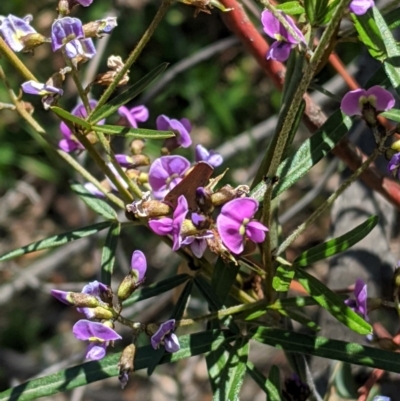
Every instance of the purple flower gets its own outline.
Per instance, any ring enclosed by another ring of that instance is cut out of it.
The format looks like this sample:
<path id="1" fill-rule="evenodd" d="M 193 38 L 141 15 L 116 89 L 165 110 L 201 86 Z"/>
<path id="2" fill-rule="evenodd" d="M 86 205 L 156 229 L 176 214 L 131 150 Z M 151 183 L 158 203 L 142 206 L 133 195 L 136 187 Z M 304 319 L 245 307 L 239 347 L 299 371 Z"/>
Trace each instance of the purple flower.
<path id="1" fill-rule="evenodd" d="M 85 7 L 90 6 L 92 4 L 93 0 L 76 0 L 79 4 Z"/>
<path id="2" fill-rule="evenodd" d="M 52 26 L 51 32 L 52 46 L 53 51 L 58 50 L 69 42 L 76 39 L 84 39 L 84 33 L 82 23 L 79 19 L 75 18 L 67 17 L 56 19 Z"/>
<path id="3" fill-rule="evenodd" d="M 213 238 L 214 236 L 213 232 L 211 230 L 207 230 L 203 233 L 195 235 L 192 235 L 185 237 L 181 244 L 184 245 L 189 245 L 192 252 L 194 256 L 200 259 L 203 255 L 205 251 L 207 248 L 207 243 L 206 239 L 209 238 Z"/>
<path id="4" fill-rule="evenodd" d="M 281 14 L 283 18 L 284 18 L 295 33 L 296 33 L 300 40 L 295 39 L 269 10 L 264 10 L 261 15 L 261 20 L 264 31 L 267 35 L 276 40 L 270 47 L 265 58 L 282 62 L 287 60 L 290 54 L 290 51 L 301 42 L 305 43 L 305 39 L 301 31 L 296 26 L 290 17 L 286 16 L 282 11 Z"/>
<path id="5" fill-rule="evenodd" d="M 95 281 L 89 283 L 85 286 L 83 288 L 81 292 L 95 297 L 98 299 L 102 302 L 103 302 L 102 298 L 102 294 L 106 294 L 108 291 L 108 287 L 104 284 L 95 280 Z M 91 319 L 95 317 L 94 313 L 92 308 L 88 308 L 84 307 L 85 308 L 77 308 L 77 311 L 84 314 L 86 318 Z"/>
<path id="6" fill-rule="evenodd" d="M 24 82 L 21 86 L 23 91 L 28 94 L 38 95 L 42 96 L 47 95 L 63 95 L 63 90 L 54 86 L 45 84 L 46 83 L 40 83 L 32 80 Z"/>
<path id="7" fill-rule="evenodd" d="M 223 163 L 223 157 L 218 153 L 212 150 L 208 151 L 206 148 L 199 144 L 195 146 L 195 156 L 196 162 L 204 161 L 214 167 L 217 167 Z"/>
<path id="8" fill-rule="evenodd" d="M 32 17 L 30 14 L 22 19 L 17 17 L 13 15 L 8 15 L 8 17 L 2 17 L 0 20 L 0 34 L 3 38 L 7 44 L 13 51 L 18 52 L 24 50 L 25 46 L 24 38 L 28 35 L 37 33 L 35 29 L 30 26 L 30 22 L 32 21 Z"/>
<path id="9" fill-rule="evenodd" d="M 136 272 L 137 272 L 137 281 L 139 282 L 143 281 L 147 268 L 147 263 L 146 258 L 142 251 L 138 250 L 137 250 L 133 252 L 131 260 L 131 269 Z"/>
<path id="10" fill-rule="evenodd" d="M 367 304 L 367 286 L 363 280 L 357 278 L 355 285 L 354 291 L 355 299 L 348 299 L 344 301 L 347 306 L 357 313 L 361 315 L 364 319 L 368 320 L 367 311 L 368 313 Z"/>
<path id="11" fill-rule="evenodd" d="M 186 148 L 190 146 L 192 142 L 190 134 L 192 128 L 189 120 L 185 118 L 179 120 L 175 119 L 171 119 L 164 115 L 159 115 L 156 121 L 157 130 L 168 131 L 173 131 L 177 137 L 166 139 L 165 145 L 170 151 L 179 147 L 180 146 Z"/>
<path id="12" fill-rule="evenodd" d="M 83 145 L 78 141 L 74 138 L 73 134 L 67 125 L 63 122 L 61 122 L 60 127 L 61 134 L 63 135 L 63 139 L 59 141 L 59 148 L 68 153 L 72 152 L 78 149 L 84 149 Z M 88 116 L 85 108 L 83 104 L 78 104 L 71 112 L 73 115 L 83 119 Z M 97 102 L 96 100 L 90 100 L 89 103 L 91 110 L 96 106 Z M 101 125 L 104 124 L 105 120 L 102 120 L 97 123 Z"/>
<path id="13" fill-rule="evenodd" d="M 367 90 L 363 89 L 354 90 L 346 93 L 341 102 L 341 109 L 343 113 L 349 116 L 358 115 L 362 115 L 365 107 L 371 106 L 378 112 L 386 111 L 394 107 L 395 103 L 395 99 L 391 93 L 380 86 L 376 85 Z"/>
<path id="14" fill-rule="evenodd" d="M 177 206 L 173 214 L 173 218 L 166 217 L 156 220 L 150 220 L 149 223 L 150 228 L 158 235 L 162 236 L 167 235 L 172 235 L 173 239 L 173 245 L 172 250 L 175 251 L 179 249 L 181 245 L 182 240 L 181 231 L 182 225 L 188 212 L 188 204 L 186 199 L 182 194 L 178 199 Z"/>
<path id="15" fill-rule="evenodd" d="M 69 298 L 69 295 L 70 293 L 71 292 L 59 290 L 53 289 L 51 291 L 51 295 L 61 302 L 67 305 L 74 305 L 70 302 Z"/>
<path id="16" fill-rule="evenodd" d="M 140 105 L 129 109 L 125 106 L 121 106 L 118 110 L 119 116 L 124 117 L 132 128 L 138 128 L 138 122 L 144 122 L 148 120 L 149 116 L 149 112 L 147 108 L 143 105 Z"/>
<path id="17" fill-rule="evenodd" d="M 264 241 L 265 237 L 265 232 L 269 230 L 261 223 L 250 219 L 252 219 L 258 208 L 258 203 L 255 199 L 249 198 L 238 198 L 230 201 L 223 206 L 216 222 L 217 224 L 218 231 L 225 246 L 232 252 L 239 255 L 243 250 L 246 236 L 254 242 L 259 243 Z"/>
<path id="18" fill-rule="evenodd" d="M 87 320 L 78 320 L 73 327 L 73 333 L 77 339 L 84 341 L 88 340 L 90 343 L 87 349 L 86 358 L 93 360 L 100 360 L 105 356 L 106 352 L 106 348 L 110 341 L 118 340 L 122 338 L 116 331 L 109 327 L 103 324 L 98 322 L 94 322 Z"/>
<path id="19" fill-rule="evenodd" d="M 175 328 L 175 320 L 171 319 L 161 324 L 157 331 L 151 338 L 151 344 L 154 349 L 158 349 L 161 344 L 164 344 L 166 351 L 171 353 L 176 352 L 180 349 L 180 346 L 178 338 L 173 331 Z"/>
<path id="20" fill-rule="evenodd" d="M 373 400 L 374 401 L 391 401 L 391 398 L 389 397 L 378 395 L 379 396 L 375 396 Z"/>
<path id="21" fill-rule="evenodd" d="M 366 13 L 369 8 L 374 7 L 374 0 L 352 0 L 349 5 L 349 8 L 351 12 L 357 15 L 362 15 Z"/>
<path id="22" fill-rule="evenodd" d="M 65 53 L 68 58 L 78 60 L 84 59 L 83 60 L 91 59 L 96 54 L 96 50 L 93 42 L 91 38 L 86 38 L 84 39 L 76 39 L 69 42 L 65 45 Z"/>
<path id="23" fill-rule="evenodd" d="M 190 162 L 182 156 L 162 156 L 154 161 L 151 166 L 149 171 L 148 180 L 153 192 L 154 197 L 158 199 L 163 199 L 167 193 L 179 183 L 190 166 Z"/>
<path id="24" fill-rule="evenodd" d="M 394 177 L 396 177 L 400 179 L 400 153 L 395 153 L 391 158 L 388 164 L 388 172 Z"/>

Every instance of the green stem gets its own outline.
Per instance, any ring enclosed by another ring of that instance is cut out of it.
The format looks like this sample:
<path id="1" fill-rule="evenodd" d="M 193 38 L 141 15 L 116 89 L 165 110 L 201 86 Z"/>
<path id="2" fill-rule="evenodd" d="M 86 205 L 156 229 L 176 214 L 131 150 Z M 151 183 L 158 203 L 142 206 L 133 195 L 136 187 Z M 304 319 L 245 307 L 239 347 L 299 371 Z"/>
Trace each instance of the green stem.
<path id="1" fill-rule="evenodd" d="M 30 72 L 22 62 L 16 55 L 9 47 L 4 40 L 0 37 L 0 53 L 2 53 L 14 67 L 27 81 L 32 80 L 36 82 L 38 82 L 37 78 Z"/>
<path id="2" fill-rule="evenodd" d="M 123 77 L 129 70 L 130 68 L 137 59 L 148 42 L 154 33 L 157 27 L 166 13 L 168 9 L 173 2 L 173 0 L 163 0 L 161 5 L 153 19 L 151 23 L 141 38 L 139 42 L 130 54 L 123 67 L 116 76 L 114 80 L 111 85 L 107 88 L 99 100 L 98 103 L 94 109 L 91 114 L 95 113 L 99 108 L 105 104 L 111 95 L 118 85 L 118 84 Z"/>
<path id="3" fill-rule="evenodd" d="M 345 181 L 342 184 L 337 191 L 332 194 L 326 201 L 315 210 L 313 214 L 302 223 L 278 248 L 276 254 L 279 255 L 285 251 L 313 222 L 329 207 L 330 207 L 337 198 L 359 177 L 369 166 L 382 152 L 381 146 L 378 146 L 374 151 L 356 171 Z"/>
<path id="4" fill-rule="evenodd" d="M 247 311 L 256 309 L 259 307 L 266 307 L 266 303 L 264 299 L 263 301 L 254 302 L 250 304 L 249 303 L 238 305 L 217 311 L 207 314 L 191 319 L 183 319 L 176 322 L 175 326 L 180 327 L 192 325 L 197 322 L 214 319 L 220 320 L 225 317 L 240 313 Z"/>

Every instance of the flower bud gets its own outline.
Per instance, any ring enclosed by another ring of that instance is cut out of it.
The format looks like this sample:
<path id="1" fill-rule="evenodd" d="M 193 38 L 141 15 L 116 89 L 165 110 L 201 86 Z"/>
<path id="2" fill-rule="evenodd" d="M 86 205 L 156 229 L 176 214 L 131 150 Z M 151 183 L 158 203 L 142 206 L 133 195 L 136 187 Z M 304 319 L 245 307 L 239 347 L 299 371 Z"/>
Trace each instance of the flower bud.
<path id="1" fill-rule="evenodd" d="M 129 375 L 134 369 L 134 361 L 136 350 L 136 346 L 133 344 L 128 345 L 122 352 L 120 359 L 118 363 L 119 374 L 118 378 L 121 384 L 122 390 L 126 385 L 129 379 Z"/>
<path id="2" fill-rule="evenodd" d="M 95 308 L 91 308 L 90 311 L 92 314 L 93 318 L 98 319 L 112 319 L 115 317 L 115 313 L 110 307 L 110 309 L 100 306 L 99 306 Z"/>
<path id="3" fill-rule="evenodd" d="M 169 215 L 174 211 L 170 206 L 165 203 L 160 201 L 155 200 L 141 201 L 143 200 L 134 202 L 126 207 L 127 212 L 133 214 L 137 217 L 147 218 L 151 218 Z"/>
<path id="4" fill-rule="evenodd" d="M 249 188 L 245 185 L 241 185 L 236 188 L 231 187 L 229 184 L 227 184 L 216 192 L 211 195 L 211 200 L 213 205 L 215 206 L 219 206 L 224 204 L 228 202 L 233 199 L 241 197 L 249 192 Z"/>
<path id="5" fill-rule="evenodd" d="M 150 164 L 150 160 L 148 156 L 140 154 L 131 156 L 129 156 L 122 154 L 119 154 L 115 155 L 117 161 L 121 166 L 129 169 L 133 169 L 137 167 L 144 166 L 146 166 Z"/>
<path id="6" fill-rule="evenodd" d="M 51 41 L 50 39 L 38 33 L 32 33 L 24 36 L 24 37 L 20 39 L 24 46 L 23 52 L 29 52 L 31 51 L 35 48 L 44 43 L 50 43 Z"/>
<path id="7" fill-rule="evenodd" d="M 130 145 L 130 150 L 132 154 L 141 154 L 145 146 L 145 142 L 144 141 L 140 139 L 135 139 L 137 140 L 133 140 Z"/>
<path id="8" fill-rule="evenodd" d="M 75 306 L 80 307 L 85 307 L 94 308 L 100 305 L 99 300 L 94 296 L 83 293 L 67 292 L 59 290 L 51 290 L 51 294 L 61 302 L 66 304 Z"/>
<path id="9" fill-rule="evenodd" d="M 116 17 L 108 17 L 105 19 L 94 21 L 93 21 L 84 25 L 83 24 L 83 28 L 84 34 L 86 38 L 91 37 L 101 37 L 103 33 L 104 34 L 108 34 L 117 26 Z"/>

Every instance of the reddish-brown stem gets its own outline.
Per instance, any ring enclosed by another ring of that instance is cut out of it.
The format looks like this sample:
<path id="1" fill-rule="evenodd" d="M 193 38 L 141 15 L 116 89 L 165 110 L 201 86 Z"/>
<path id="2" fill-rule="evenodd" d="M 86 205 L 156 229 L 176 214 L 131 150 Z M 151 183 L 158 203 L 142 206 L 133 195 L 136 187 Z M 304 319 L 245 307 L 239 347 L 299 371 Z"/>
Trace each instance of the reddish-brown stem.
<path id="1" fill-rule="evenodd" d="M 286 71 L 285 67 L 282 63 L 272 60 L 266 60 L 266 56 L 269 46 L 262 35 L 258 32 L 247 16 L 242 6 L 235 0 L 221 0 L 224 6 L 234 10 L 223 14 L 223 18 L 225 23 L 228 27 L 240 40 L 257 61 L 259 65 L 278 89 L 282 89 Z M 378 192 L 398 208 L 400 208 L 400 185 L 389 178 L 382 175 L 374 168 L 370 166 L 360 177 L 369 187 Z M 365 155 L 355 147 L 346 139 L 343 139 L 335 148 L 333 153 L 347 164 L 351 170 L 355 170 L 360 166 Z M 303 120 L 306 125 L 311 132 L 316 131 L 325 122 L 327 118 L 318 106 L 311 100 L 309 96 L 305 95 L 306 107 Z"/>

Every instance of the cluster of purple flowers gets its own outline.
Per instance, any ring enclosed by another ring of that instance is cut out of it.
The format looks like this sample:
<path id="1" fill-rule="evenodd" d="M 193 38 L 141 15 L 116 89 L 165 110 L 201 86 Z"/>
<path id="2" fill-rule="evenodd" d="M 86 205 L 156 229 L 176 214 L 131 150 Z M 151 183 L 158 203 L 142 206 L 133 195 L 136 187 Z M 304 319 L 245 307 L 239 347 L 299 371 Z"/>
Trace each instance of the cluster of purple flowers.
<path id="1" fill-rule="evenodd" d="M 100 360 L 105 356 L 107 347 L 117 340 L 121 340 L 121 336 L 114 330 L 114 323 L 118 318 L 118 312 L 113 306 L 113 293 L 109 287 L 97 281 L 93 281 L 85 286 L 80 293 L 68 292 L 54 289 L 50 293 L 58 300 L 68 305 L 76 306 L 78 312 L 83 314 L 86 318 L 80 320 L 75 323 L 72 330 L 75 337 L 80 340 L 89 342 L 86 352 L 86 359 L 95 360 Z M 132 293 L 144 280 L 147 268 L 147 263 L 145 255 L 140 251 L 137 250 L 133 252 L 131 260 L 131 270 L 121 283 L 116 294 L 120 302 L 129 297 Z M 157 330 L 151 337 L 151 344 L 155 350 L 163 343 L 167 352 L 177 352 L 180 348 L 179 341 L 174 332 L 175 328 L 175 320 L 168 320 L 159 326 Z"/>
<path id="2" fill-rule="evenodd" d="M 291 33 L 272 12 L 268 10 L 264 10 L 261 15 L 261 22 L 265 33 L 276 41 L 270 46 L 265 58 L 282 62 L 286 61 L 289 57 L 291 50 L 295 48 L 302 43 L 307 44 L 303 34 L 295 24 L 291 18 L 282 12 L 278 11 L 280 15 L 286 22 L 290 29 Z M 364 15 L 370 8 L 374 6 L 374 0 L 352 0 L 349 6 L 349 10 L 356 15 Z"/>

